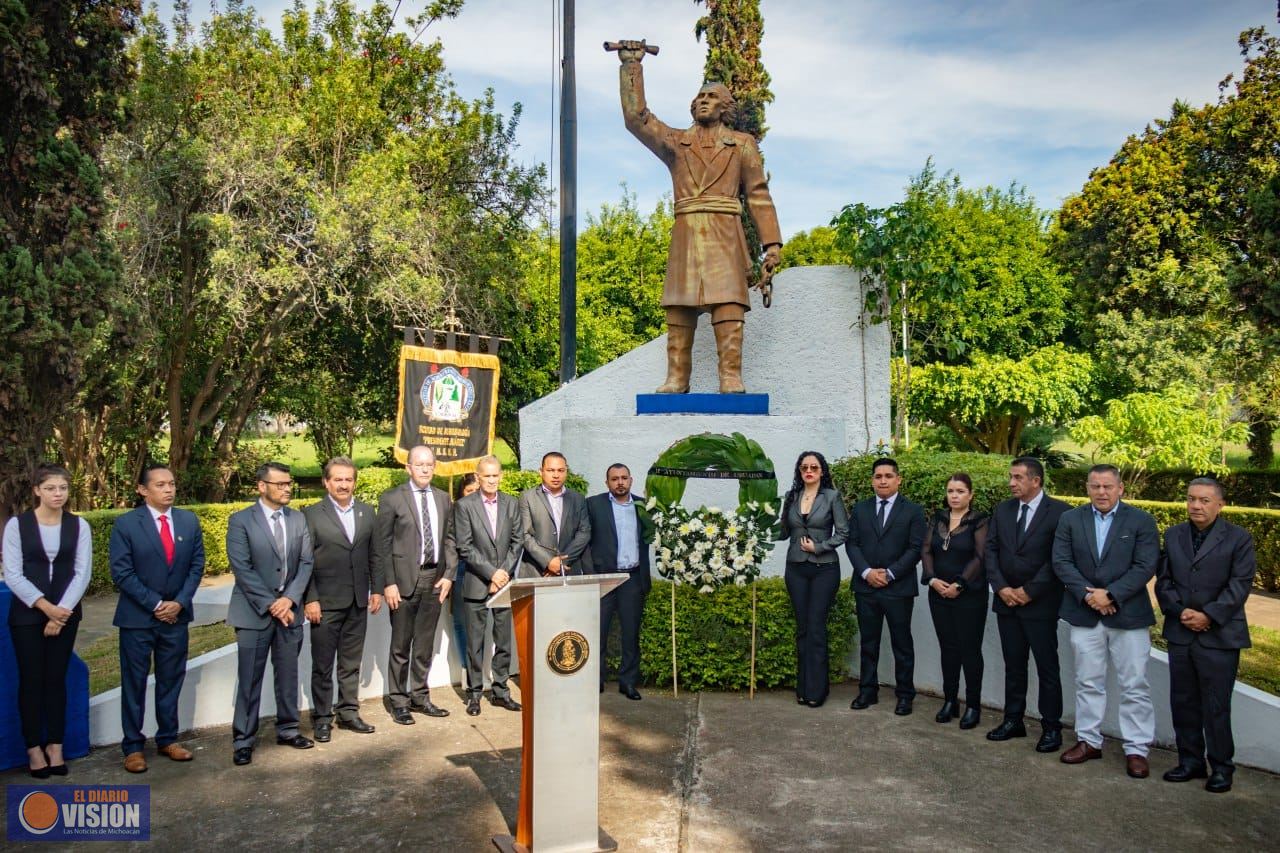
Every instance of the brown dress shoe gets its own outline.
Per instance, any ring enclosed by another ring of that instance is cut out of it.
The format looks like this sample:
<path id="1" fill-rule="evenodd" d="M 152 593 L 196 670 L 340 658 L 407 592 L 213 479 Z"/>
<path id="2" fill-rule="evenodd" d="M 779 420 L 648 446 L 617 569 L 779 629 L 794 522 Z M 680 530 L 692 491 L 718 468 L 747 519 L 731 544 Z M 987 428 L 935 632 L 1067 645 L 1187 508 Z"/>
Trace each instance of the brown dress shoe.
<path id="1" fill-rule="evenodd" d="M 184 747 L 176 743 L 171 743 L 158 748 L 158 753 L 166 756 L 172 760 L 181 762 L 193 760 L 194 756 L 192 752 Z"/>
<path id="2" fill-rule="evenodd" d="M 1084 763 L 1089 760 L 1099 759 L 1103 756 L 1101 750 L 1090 746 L 1087 742 L 1080 740 L 1075 745 L 1060 756 L 1060 762 L 1072 765 Z"/>
<path id="3" fill-rule="evenodd" d="M 1133 778 L 1143 779 L 1149 777 L 1149 764 L 1147 758 L 1137 755 L 1126 755 L 1126 766 L 1127 774 Z"/>
<path id="4" fill-rule="evenodd" d="M 124 768 L 131 773 L 142 773 L 147 771 L 147 764 L 143 752 L 133 752 L 124 757 Z"/>

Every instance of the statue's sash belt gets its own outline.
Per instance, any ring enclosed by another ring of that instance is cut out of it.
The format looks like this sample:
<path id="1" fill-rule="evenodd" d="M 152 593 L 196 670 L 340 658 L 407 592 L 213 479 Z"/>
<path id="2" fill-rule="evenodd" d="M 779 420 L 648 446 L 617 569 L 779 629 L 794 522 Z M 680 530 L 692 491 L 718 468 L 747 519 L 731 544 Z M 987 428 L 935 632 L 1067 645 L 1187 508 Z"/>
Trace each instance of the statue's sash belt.
<path id="1" fill-rule="evenodd" d="M 676 200 L 674 207 L 674 212 L 677 216 L 685 214 L 700 213 L 730 214 L 737 216 L 741 214 L 741 204 L 738 198 L 718 196 L 694 197 Z"/>

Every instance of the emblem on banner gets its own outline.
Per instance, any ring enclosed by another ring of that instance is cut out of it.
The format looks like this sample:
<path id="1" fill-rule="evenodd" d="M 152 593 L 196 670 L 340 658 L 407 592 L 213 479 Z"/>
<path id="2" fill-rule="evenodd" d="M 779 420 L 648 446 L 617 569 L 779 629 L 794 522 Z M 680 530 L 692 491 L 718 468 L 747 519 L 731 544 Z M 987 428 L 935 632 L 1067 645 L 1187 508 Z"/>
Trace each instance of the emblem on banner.
<path id="1" fill-rule="evenodd" d="M 447 366 L 429 375 L 424 381 L 420 390 L 420 397 L 425 414 L 432 420 L 448 422 L 461 422 L 466 419 L 475 401 L 475 385 L 468 377 L 452 366 Z"/>
<path id="2" fill-rule="evenodd" d="M 559 674 L 566 675 L 579 671 L 586 663 L 589 657 L 589 645 L 584 635 L 575 631 L 565 631 L 554 637 L 547 648 L 547 661 L 550 668 Z"/>

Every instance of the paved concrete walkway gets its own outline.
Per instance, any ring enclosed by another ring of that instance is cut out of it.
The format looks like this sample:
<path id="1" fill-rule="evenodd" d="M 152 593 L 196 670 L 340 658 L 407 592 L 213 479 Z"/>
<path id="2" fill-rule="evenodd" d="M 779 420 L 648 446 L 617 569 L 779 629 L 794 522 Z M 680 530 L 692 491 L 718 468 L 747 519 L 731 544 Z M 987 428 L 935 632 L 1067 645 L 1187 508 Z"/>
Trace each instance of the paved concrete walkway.
<path id="1" fill-rule="evenodd" d="M 914 715 L 895 718 L 890 697 L 862 713 L 847 709 L 856 686 L 840 685 L 822 709 L 799 708 L 789 692 L 690 695 L 647 692 L 642 702 L 629 702 L 610 687 L 601 698 L 601 824 L 626 851 L 823 850 L 1158 850 L 1206 848 L 1274 849 L 1280 824 L 1280 777 L 1241 769 L 1233 793 L 1210 796 L 1195 783 L 1172 785 L 1157 777 L 1176 762 L 1171 752 L 1152 753 L 1152 779 L 1128 779 L 1119 745 L 1108 741 L 1104 759 L 1073 768 L 1033 751 L 1034 737 L 995 745 L 982 737 L 994 714 L 972 732 L 932 721 L 938 700 L 921 695 Z M 485 706 L 480 718 L 468 718 L 456 693 L 435 689 L 432 699 L 453 713 L 443 721 L 423 718 L 412 728 L 393 725 L 379 702 L 366 702 L 361 714 L 379 730 L 371 736 L 336 731 L 332 742 L 304 752 L 276 746 L 268 723 L 251 766 L 233 766 L 228 729 L 207 730 L 184 740 L 198 755 L 192 764 L 177 764 L 149 753 L 152 770 L 139 777 L 124 772 L 117 749 L 102 749 L 73 764 L 66 783 L 150 783 L 155 850 L 404 849 L 436 851 L 491 851 L 490 837 L 513 827 L 518 791 L 519 715 Z M 0 773 L 6 785 L 30 781 L 23 773 Z M 124 846 L 101 843 L 95 851 Z"/>

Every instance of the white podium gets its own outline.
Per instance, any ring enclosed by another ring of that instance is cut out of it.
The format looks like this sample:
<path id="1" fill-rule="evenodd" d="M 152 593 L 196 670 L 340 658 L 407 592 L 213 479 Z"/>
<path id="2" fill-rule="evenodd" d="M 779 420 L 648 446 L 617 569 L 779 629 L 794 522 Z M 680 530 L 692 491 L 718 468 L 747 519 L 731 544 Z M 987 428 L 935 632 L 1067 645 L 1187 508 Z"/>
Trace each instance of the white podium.
<path id="1" fill-rule="evenodd" d="M 523 728 L 520 791 L 516 834 L 494 836 L 493 843 L 503 852 L 573 853 L 617 850 L 617 844 L 599 827 L 598 806 L 599 726 L 599 675 L 604 649 L 600 647 L 599 599 L 631 576 L 625 573 L 513 579 L 486 602 L 490 608 L 511 606 L 519 662 Z"/>

